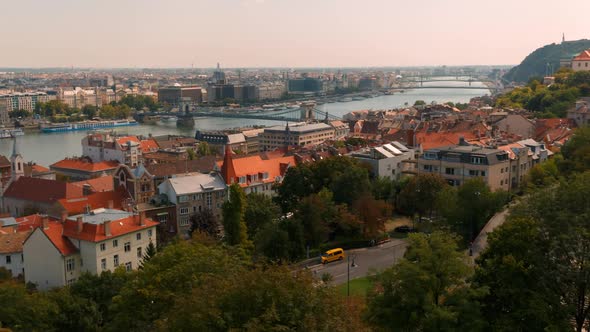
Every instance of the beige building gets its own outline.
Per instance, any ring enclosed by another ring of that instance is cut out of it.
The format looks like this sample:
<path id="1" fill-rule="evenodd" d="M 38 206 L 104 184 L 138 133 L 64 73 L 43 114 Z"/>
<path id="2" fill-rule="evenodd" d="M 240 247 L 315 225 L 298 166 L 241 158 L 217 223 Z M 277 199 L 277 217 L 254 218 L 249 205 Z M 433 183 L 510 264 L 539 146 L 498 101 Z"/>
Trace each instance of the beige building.
<path id="1" fill-rule="evenodd" d="M 87 214 L 72 216 L 62 221 L 44 219 L 42 225 L 34 230 L 24 243 L 23 250 L 25 280 L 36 284 L 39 289 L 44 290 L 67 285 L 76 281 L 82 272 L 97 274 L 107 270 L 112 271 L 119 266 L 123 266 L 128 270 L 136 269 L 141 265 L 146 249 L 150 243 L 156 246 L 156 227 L 158 223 L 146 218 L 144 214 L 136 215 L 126 211 L 107 209 L 96 209 Z"/>
<path id="2" fill-rule="evenodd" d="M 577 72 L 578 71 L 590 71 L 590 49 L 582 52 L 577 56 L 572 59 L 572 67 L 573 71 Z"/>
<path id="3" fill-rule="evenodd" d="M 577 101 L 574 108 L 567 111 L 567 118 L 573 120 L 579 128 L 580 127 L 590 125 L 590 97 L 584 97 Z"/>
<path id="4" fill-rule="evenodd" d="M 267 151 L 286 146 L 302 146 L 317 145 L 329 140 L 334 140 L 336 131 L 333 126 L 323 123 L 319 123 L 305 124 L 301 124 L 269 127 L 264 129 L 264 132 L 259 135 L 259 146 L 261 151 Z"/>
<path id="5" fill-rule="evenodd" d="M 418 173 L 434 173 L 439 174 L 448 181 L 449 185 L 459 186 L 471 178 L 480 177 L 487 183 L 491 190 L 508 190 L 512 189 L 511 182 L 511 163 L 508 152 L 497 149 L 491 149 L 467 145 L 463 143 L 459 145 L 426 150 L 422 156 L 418 159 Z"/>
<path id="6" fill-rule="evenodd" d="M 210 209 L 220 222 L 221 220 L 221 209 L 223 204 L 227 199 L 227 187 L 222 177 L 216 173 L 208 174 L 192 174 L 168 179 L 158 186 L 159 192 L 167 197 L 169 202 L 176 205 L 177 225 L 178 234 L 188 235 L 190 228 L 190 218 L 200 212 L 206 209 Z"/>

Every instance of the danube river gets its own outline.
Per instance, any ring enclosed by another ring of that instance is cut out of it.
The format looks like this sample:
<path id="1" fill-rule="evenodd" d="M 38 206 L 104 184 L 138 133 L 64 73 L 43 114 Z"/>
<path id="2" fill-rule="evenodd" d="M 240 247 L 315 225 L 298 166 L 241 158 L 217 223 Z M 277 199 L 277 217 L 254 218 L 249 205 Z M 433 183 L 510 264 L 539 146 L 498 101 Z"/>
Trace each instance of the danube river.
<path id="1" fill-rule="evenodd" d="M 370 109 L 389 109 L 403 107 L 406 103 L 411 106 L 417 100 L 422 100 L 428 103 L 433 101 L 441 103 L 450 101 L 455 102 L 467 102 L 474 97 L 489 94 L 489 90 L 465 89 L 448 88 L 450 89 L 416 89 L 390 95 L 385 95 L 358 101 L 330 103 L 317 106 L 320 110 L 329 112 L 330 115 L 341 116 L 351 111 Z M 25 160 L 35 162 L 41 165 L 47 166 L 66 157 L 80 156 L 82 151 L 81 142 L 86 133 L 82 131 L 75 132 L 55 133 L 29 133 L 18 138 L 19 149 Z M 170 123 L 154 125 L 146 125 L 118 128 L 117 132 L 123 134 L 136 134 L 146 135 L 151 134 L 155 136 L 168 134 L 194 136 L 196 129 L 203 130 L 216 130 L 257 125 L 275 125 L 279 122 L 245 119 L 201 118 L 196 118 L 194 129 L 177 129 L 175 123 Z M 12 140 L 3 138 L 0 142 L 0 154 L 9 157 L 12 152 Z M 467 86 L 467 83 L 457 82 L 437 82 L 430 85 L 457 87 Z M 473 82 L 472 86 L 484 87 L 482 82 Z M 425 82 L 424 86 L 430 84 Z"/>

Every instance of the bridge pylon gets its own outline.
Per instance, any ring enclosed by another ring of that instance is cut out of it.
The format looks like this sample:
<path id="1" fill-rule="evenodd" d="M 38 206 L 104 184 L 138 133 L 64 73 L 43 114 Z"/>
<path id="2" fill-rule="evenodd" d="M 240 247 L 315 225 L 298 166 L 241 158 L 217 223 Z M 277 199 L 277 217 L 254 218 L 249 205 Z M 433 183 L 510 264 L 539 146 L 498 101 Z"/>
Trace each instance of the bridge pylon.
<path id="1" fill-rule="evenodd" d="M 307 122 L 312 121 L 315 119 L 314 111 L 316 104 L 313 102 L 305 102 L 300 105 L 300 120 L 303 121 Z"/>

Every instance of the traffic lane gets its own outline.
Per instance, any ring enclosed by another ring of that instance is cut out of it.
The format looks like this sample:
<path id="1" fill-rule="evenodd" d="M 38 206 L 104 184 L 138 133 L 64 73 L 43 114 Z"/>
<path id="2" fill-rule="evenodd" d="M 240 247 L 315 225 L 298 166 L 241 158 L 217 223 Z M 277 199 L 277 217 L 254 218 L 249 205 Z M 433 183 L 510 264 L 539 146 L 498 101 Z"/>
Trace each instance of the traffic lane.
<path id="1" fill-rule="evenodd" d="M 332 283 L 336 285 L 345 283 L 347 281 L 348 267 L 348 263 L 352 264 L 354 259 L 355 267 L 350 266 L 350 279 L 364 277 L 370 274 L 390 267 L 402 258 L 408 243 L 402 240 L 396 239 L 381 245 L 373 247 L 346 251 L 347 257 L 343 260 L 313 267 L 311 269 L 316 277 L 321 278 L 322 274 L 329 273 L 333 278 Z"/>

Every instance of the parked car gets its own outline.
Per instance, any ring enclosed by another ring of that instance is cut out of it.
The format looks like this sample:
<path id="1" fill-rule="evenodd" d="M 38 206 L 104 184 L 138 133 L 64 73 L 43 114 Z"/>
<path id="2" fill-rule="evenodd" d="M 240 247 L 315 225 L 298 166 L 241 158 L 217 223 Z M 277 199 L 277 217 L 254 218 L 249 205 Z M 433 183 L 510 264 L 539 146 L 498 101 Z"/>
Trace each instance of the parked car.
<path id="1" fill-rule="evenodd" d="M 395 228 L 394 227 L 394 231 L 398 233 L 410 233 L 415 231 L 415 229 L 407 225 L 401 225 L 403 226 L 399 226 Z"/>

